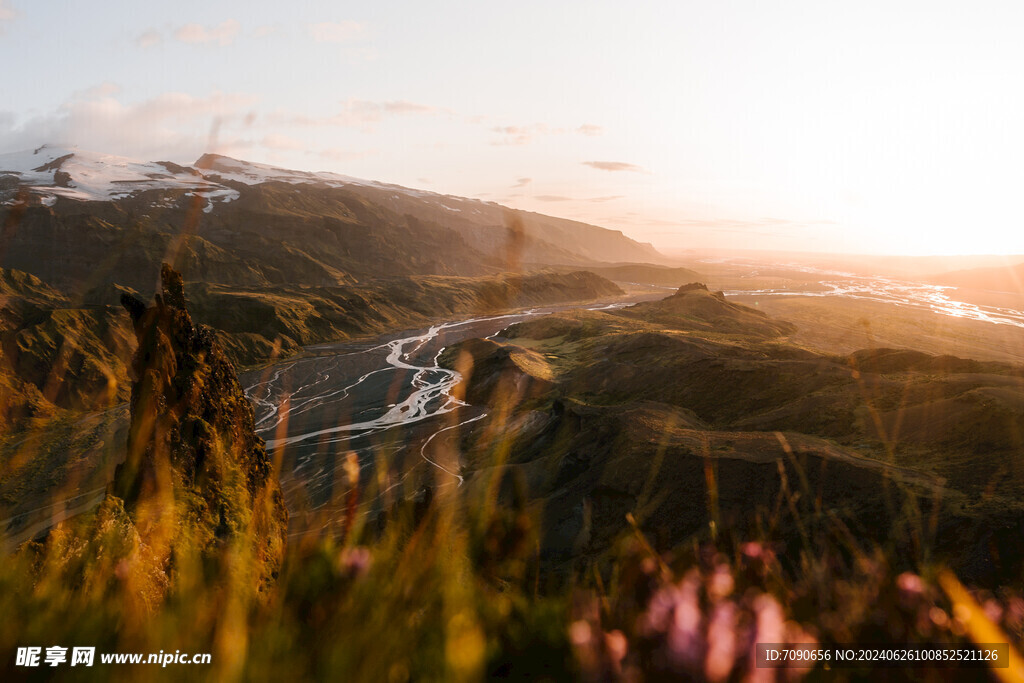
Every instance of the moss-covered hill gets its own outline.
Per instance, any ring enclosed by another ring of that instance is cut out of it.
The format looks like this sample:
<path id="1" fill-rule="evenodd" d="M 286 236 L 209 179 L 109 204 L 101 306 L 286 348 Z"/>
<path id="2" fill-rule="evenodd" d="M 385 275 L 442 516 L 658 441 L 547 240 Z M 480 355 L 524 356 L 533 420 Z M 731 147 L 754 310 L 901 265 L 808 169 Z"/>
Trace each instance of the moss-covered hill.
<path id="1" fill-rule="evenodd" d="M 768 536 L 799 547 L 839 520 L 858 539 L 891 545 L 908 558 L 933 552 L 973 579 L 992 581 L 1018 575 L 1023 557 L 1014 538 L 1024 530 L 1024 466 L 1024 368 L 905 351 L 865 350 L 848 357 L 827 356 L 801 349 L 786 340 L 795 328 L 692 285 L 667 298 L 617 311 L 572 311 L 512 325 L 485 348 L 476 340 L 448 350 L 442 360 L 466 371 L 469 393 L 494 405 L 499 425 L 478 425 L 463 441 L 470 487 L 488 481 L 500 451 L 542 512 L 546 528 L 541 551 L 552 562 L 605 553 L 627 528 L 628 513 L 662 549 L 723 529 L 736 538 Z M 513 362 L 528 355 L 533 365 Z"/>

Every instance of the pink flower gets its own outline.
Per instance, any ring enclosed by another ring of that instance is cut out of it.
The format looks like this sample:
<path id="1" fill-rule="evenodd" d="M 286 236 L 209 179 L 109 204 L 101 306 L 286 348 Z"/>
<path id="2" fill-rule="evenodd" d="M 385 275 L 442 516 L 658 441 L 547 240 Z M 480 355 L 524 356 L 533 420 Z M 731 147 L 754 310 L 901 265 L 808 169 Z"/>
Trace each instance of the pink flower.
<path id="1" fill-rule="evenodd" d="M 897 584 L 901 592 L 913 595 L 920 595 L 924 589 L 924 584 L 920 576 L 910 572 L 904 572 L 897 577 Z"/>
<path id="2" fill-rule="evenodd" d="M 372 564 L 373 559 L 370 550 L 364 546 L 349 547 L 342 550 L 339 556 L 339 569 L 341 573 L 352 578 L 359 578 L 366 574 Z"/>
<path id="3" fill-rule="evenodd" d="M 735 605 L 731 602 L 726 602 L 716 606 L 711 616 L 707 637 L 707 651 L 704 666 L 704 673 L 709 681 L 721 681 L 727 679 L 735 663 L 737 647 L 736 636 L 737 622 Z"/>
<path id="4" fill-rule="evenodd" d="M 702 615 L 699 599 L 700 576 L 695 570 L 688 573 L 678 586 L 677 600 L 674 607 L 673 616 L 666 639 L 669 650 L 670 661 L 694 669 L 700 665 L 703 647 L 701 635 Z"/>

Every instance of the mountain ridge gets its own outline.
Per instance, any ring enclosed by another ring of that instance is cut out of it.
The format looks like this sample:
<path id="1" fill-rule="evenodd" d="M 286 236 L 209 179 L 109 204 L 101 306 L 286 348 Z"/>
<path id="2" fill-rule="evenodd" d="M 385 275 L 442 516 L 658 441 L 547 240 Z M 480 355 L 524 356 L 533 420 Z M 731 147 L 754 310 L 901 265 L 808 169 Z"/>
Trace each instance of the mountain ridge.
<path id="1" fill-rule="evenodd" d="M 29 272 L 64 290 L 76 289 L 108 254 L 87 254 L 94 242 L 138 252 L 140 232 L 155 253 L 144 254 L 147 289 L 154 290 L 151 275 L 167 255 L 180 259 L 172 264 L 189 279 L 227 284 L 340 284 L 394 274 L 483 275 L 541 265 L 583 265 L 610 262 L 671 263 L 651 245 L 630 239 L 620 231 L 501 206 L 492 202 L 440 194 L 325 172 L 295 171 L 206 153 L 191 167 L 165 161 L 147 162 L 67 148 L 46 146 L 33 150 L 0 155 L 0 209 L 10 237 L 0 251 L 0 265 Z M 223 267 L 225 258 L 245 265 L 243 274 Z M 59 267 L 39 262 L 41 255 L 68 261 Z M 79 253 L 65 253 L 73 240 Z M 139 282 L 119 282 L 138 289 Z M 127 268 L 115 269 L 123 278 Z"/>

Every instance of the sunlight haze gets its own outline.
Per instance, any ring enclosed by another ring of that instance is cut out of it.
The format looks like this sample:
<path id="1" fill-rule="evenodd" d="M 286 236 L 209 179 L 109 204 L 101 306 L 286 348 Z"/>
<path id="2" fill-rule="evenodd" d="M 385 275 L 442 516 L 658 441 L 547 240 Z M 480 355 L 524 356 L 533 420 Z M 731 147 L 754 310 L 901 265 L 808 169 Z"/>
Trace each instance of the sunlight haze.
<path id="1" fill-rule="evenodd" d="M 613 228 L 665 250 L 696 248 L 797 249 L 807 251 L 910 254 L 1024 253 L 1024 210 L 1017 196 L 1024 183 L 1024 98 L 1018 84 L 1024 61 L 1024 5 L 1013 3 L 648 2 L 628 7 L 621 2 L 419 3 L 250 2 L 90 3 L 0 0 L 0 56 L 7 66 L 0 112 L 0 153 L 55 143 L 137 158 L 192 163 L 205 151 L 294 169 L 321 170 L 469 197 Z"/>

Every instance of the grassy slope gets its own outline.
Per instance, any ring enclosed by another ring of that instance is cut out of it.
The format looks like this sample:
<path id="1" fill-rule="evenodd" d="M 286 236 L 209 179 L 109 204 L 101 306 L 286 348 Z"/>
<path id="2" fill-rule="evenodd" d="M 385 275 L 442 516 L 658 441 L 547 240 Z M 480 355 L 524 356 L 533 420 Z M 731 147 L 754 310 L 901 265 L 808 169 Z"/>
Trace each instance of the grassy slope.
<path id="1" fill-rule="evenodd" d="M 792 344 L 778 333 L 799 337 L 796 329 L 696 290 L 685 305 L 665 301 L 613 312 L 570 312 L 514 325 L 505 332 L 511 343 L 527 347 L 556 373 L 556 387 L 526 400 L 495 394 L 490 400 L 505 405 L 506 427 L 480 428 L 467 439 L 470 471 L 487 472 L 494 433 L 516 438 L 507 456 L 535 500 L 541 500 L 550 527 L 544 548 L 552 559 L 604 553 L 625 529 L 628 511 L 667 549 L 711 525 L 747 536 L 769 530 L 779 538 L 798 543 L 799 519 L 820 521 L 836 514 L 864 537 L 900 547 L 908 554 L 939 552 L 977 580 L 1000 581 L 1020 570 L 1020 557 L 1008 536 L 1024 522 L 1024 474 L 1017 457 L 1024 445 L 1024 369 L 1005 364 L 975 362 L 908 352 L 865 351 L 848 357 L 817 354 Z M 771 515 L 774 502 L 787 488 L 804 490 L 798 512 Z M 477 375 L 470 381 L 498 388 L 498 379 Z M 963 535 L 987 539 L 963 545 Z M 988 542 L 1001 547 L 995 556 L 984 547 Z M 912 518 L 904 515 L 908 505 L 918 510 Z"/>
<path id="2" fill-rule="evenodd" d="M 794 343 L 822 353 L 848 354 L 862 348 L 908 348 L 939 355 L 946 354 L 1024 364 L 1024 329 L 1007 325 L 994 325 L 990 323 L 935 314 L 930 311 L 895 306 L 887 303 L 857 300 L 840 297 L 799 297 L 743 295 L 729 298 L 798 325 L 798 332 L 792 339 Z"/>

